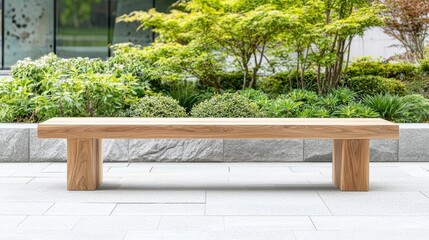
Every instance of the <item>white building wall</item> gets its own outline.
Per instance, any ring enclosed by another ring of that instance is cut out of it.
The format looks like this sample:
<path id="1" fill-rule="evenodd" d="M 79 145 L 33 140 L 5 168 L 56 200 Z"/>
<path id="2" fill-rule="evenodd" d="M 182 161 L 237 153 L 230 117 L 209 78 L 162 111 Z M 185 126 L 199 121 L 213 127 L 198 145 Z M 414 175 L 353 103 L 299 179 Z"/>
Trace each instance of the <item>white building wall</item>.
<path id="1" fill-rule="evenodd" d="M 405 51 L 399 46 L 400 42 L 396 40 L 389 36 L 385 34 L 381 28 L 374 28 L 369 30 L 365 33 L 363 37 L 356 37 L 352 43 L 351 52 L 351 57 L 354 58 L 356 57 L 371 56 L 375 58 L 388 58 L 393 56 L 397 54 L 403 53 Z"/>

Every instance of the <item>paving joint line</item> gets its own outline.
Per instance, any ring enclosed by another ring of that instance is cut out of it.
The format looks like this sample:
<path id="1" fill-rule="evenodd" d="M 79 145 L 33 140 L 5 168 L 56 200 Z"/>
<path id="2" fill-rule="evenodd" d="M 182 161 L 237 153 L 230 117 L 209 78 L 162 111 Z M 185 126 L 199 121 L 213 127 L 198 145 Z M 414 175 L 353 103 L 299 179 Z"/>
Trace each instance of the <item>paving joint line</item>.
<path id="1" fill-rule="evenodd" d="M 205 191 L 205 195 L 204 208 L 204 216 L 206 216 L 207 210 L 207 191 Z"/>
<path id="2" fill-rule="evenodd" d="M 156 231 L 159 231 L 160 224 L 163 216 L 159 216 L 159 220 L 156 228 Z"/>
<path id="3" fill-rule="evenodd" d="M 82 220 L 83 217 L 81 216 L 79 216 L 79 220 L 78 221 L 77 220 L 75 224 L 74 222 L 74 224 L 70 230 L 71 231 L 73 231 L 76 227 Z"/>
<path id="4" fill-rule="evenodd" d="M 325 206 L 328 210 L 332 217 L 333 216 L 334 216 L 331 210 L 327 205 L 326 203 L 321 196 L 319 192 L 320 191 L 316 191 L 320 199 L 321 199 Z"/>
<path id="5" fill-rule="evenodd" d="M 42 172 L 54 163 L 52 162 L 50 163 L 45 167 L 42 169 L 41 168 L 41 172 Z"/>
<path id="6" fill-rule="evenodd" d="M 118 203 L 115 203 L 115 205 L 111 212 L 110 211 L 109 216 L 112 216 L 112 214 L 118 205 Z"/>
<path id="7" fill-rule="evenodd" d="M 125 240 L 129 231 L 126 231 L 123 237 L 122 236 L 122 240 Z"/>
<path id="8" fill-rule="evenodd" d="M 424 193 L 423 191 L 419 191 L 421 194 L 428 198 L 429 198 L 429 196 Z"/>
<path id="9" fill-rule="evenodd" d="M 29 215 L 26 215 L 26 217 L 18 223 L 15 227 L 16 228 L 18 228 L 27 218 L 28 220 Z"/>
<path id="10" fill-rule="evenodd" d="M 54 202 L 42 215 L 44 216 L 56 203 Z"/>
<path id="11" fill-rule="evenodd" d="M 311 216 L 308 216 L 315 230 L 318 231 L 318 230 Z"/>
<path id="12" fill-rule="evenodd" d="M 26 184 L 30 183 L 31 182 L 36 179 L 36 177 L 32 177 L 30 180 L 25 183 Z"/>

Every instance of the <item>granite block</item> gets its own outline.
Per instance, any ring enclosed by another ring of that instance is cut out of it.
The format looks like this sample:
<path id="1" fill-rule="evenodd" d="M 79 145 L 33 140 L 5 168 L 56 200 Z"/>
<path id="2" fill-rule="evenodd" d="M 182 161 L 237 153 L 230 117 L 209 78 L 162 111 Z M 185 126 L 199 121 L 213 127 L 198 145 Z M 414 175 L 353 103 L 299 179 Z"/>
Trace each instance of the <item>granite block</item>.
<path id="1" fill-rule="evenodd" d="M 303 161 L 303 140 L 276 140 L 272 139 L 260 140 L 240 140 L 224 140 L 224 161 L 229 162 L 299 162 Z"/>
<path id="2" fill-rule="evenodd" d="M 7 128 L 0 127 L 0 162 L 29 162 L 29 129 L 23 128 L 16 128 L 12 126 Z"/>
<path id="3" fill-rule="evenodd" d="M 129 147 L 130 161 L 155 162 L 197 162 L 212 161 L 219 162 L 223 161 L 223 140 L 201 140 L 197 139 L 193 140 L 176 140 L 130 140 Z"/>

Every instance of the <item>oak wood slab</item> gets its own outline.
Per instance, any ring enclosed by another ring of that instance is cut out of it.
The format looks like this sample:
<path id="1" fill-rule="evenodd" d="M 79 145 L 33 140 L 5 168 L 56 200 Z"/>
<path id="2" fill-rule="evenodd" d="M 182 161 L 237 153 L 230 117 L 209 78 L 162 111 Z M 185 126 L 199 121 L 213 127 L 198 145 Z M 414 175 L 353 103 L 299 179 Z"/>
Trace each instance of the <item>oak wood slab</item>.
<path id="1" fill-rule="evenodd" d="M 67 186 L 68 190 L 96 190 L 101 183 L 103 178 L 103 172 L 102 167 L 103 161 L 102 157 L 101 140 L 97 139 L 67 139 Z"/>
<path id="2" fill-rule="evenodd" d="M 324 119 L 294 118 L 173 118 L 53 118 L 38 125 L 38 138 L 93 138 L 100 139 L 104 138 L 123 139 L 268 139 L 273 138 L 298 139 L 399 139 L 399 126 L 383 119 L 344 119 L 328 118 Z"/>
<path id="3" fill-rule="evenodd" d="M 354 140 L 335 139 L 333 146 L 333 182 L 342 191 L 369 191 L 369 172 L 370 148 L 368 139 L 360 140 L 352 139 Z"/>

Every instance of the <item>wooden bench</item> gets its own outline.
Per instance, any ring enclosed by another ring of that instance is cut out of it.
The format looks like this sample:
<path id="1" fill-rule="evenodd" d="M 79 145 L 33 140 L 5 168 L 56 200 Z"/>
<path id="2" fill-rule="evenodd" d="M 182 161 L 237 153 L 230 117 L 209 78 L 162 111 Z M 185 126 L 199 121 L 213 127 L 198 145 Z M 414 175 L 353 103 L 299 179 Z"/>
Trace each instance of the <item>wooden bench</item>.
<path id="1" fill-rule="evenodd" d="M 177 118 L 173 119 L 141 118 L 54 118 L 38 125 L 38 138 L 67 138 L 67 190 L 95 190 L 102 182 L 103 177 L 102 162 L 102 139 L 256 139 L 333 139 L 333 181 L 340 190 L 347 191 L 369 191 L 369 139 L 399 139 L 399 125 L 380 119 L 226 119 L 217 119 Z"/>

